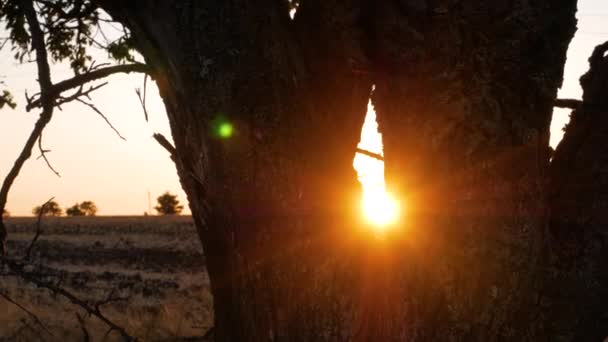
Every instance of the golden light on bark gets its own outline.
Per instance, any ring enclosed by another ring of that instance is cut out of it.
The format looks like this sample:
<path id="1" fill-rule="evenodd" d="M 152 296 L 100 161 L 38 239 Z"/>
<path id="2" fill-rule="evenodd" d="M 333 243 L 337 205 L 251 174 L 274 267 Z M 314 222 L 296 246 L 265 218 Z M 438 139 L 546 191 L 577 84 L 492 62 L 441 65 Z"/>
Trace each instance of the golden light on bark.
<path id="1" fill-rule="evenodd" d="M 399 202 L 387 191 L 384 176 L 384 163 L 383 161 L 361 153 L 356 153 L 353 164 L 363 188 L 363 195 L 361 201 L 361 209 L 362 215 L 365 220 L 377 233 L 382 233 L 389 229 L 398 222 L 402 209 Z M 376 114 L 370 99 L 368 106 L 368 110 L 362 130 L 360 142 L 358 148 L 383 156 L 383 151 L 382 136 L 378 131 L 378 125 L 376 121 Z"/>

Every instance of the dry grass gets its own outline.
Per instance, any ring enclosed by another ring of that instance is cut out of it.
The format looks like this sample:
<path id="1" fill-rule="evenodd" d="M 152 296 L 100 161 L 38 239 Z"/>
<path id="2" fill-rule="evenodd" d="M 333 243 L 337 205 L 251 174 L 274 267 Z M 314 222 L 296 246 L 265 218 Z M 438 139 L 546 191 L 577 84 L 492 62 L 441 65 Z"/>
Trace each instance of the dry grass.
<path id="1" fill-rule="evenodd" d="M 103 307 L 103 312 L 133 335 L 144 341 L 177 340 L 203 335 L 212 322 L 212 301 L 202 253 L 191 218 L 187 217 L 80 217 L 76 218 L 48 218 L 43 223 L 44 232 L 35 248 L 33 263 L 45 265 L 53 269 L 51 277 L 61 281 L 62 286 L 86 300 L 95 301 L 105 298 L 112 290 L 129 300 L 111 303 Z M 53 335 L 48 334 L 21 310 L 7 301 L 0 299 L 0 341 L 30 341 L 34 340 L 55 341 L 83 340 L 84 334 L 76 317 L 77 311 L 81 316 L 92 341 L 101 341 L 108 328 L 93 317 L 88 317 L 76 307 L 61 298 L 54 298 L 48 291 L 36 288 L 13 277 L 2 276 L 0 287 L 14 299 L 39 316 Z M 35 223 L 34 218 L 12 218 L 7 221 L 9 232 L 9 248 L 13 256 L 20 257 L 33 235 Z M 113 333 L 106 337 L 106 341 L 120 340 L 118 334 Z"/>

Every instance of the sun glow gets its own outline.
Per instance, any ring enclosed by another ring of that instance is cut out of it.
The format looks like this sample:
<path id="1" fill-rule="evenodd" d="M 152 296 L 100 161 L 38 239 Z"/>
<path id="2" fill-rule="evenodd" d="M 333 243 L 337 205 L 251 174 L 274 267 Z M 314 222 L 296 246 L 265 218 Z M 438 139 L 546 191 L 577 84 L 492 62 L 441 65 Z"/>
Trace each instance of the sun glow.
<path id="1" fill-rule="evenodd" d="M 384 162 L 375 158 L 360 153 L 356 153 L 353 164 L 358 174 L 358 178 L 362 185 L 363 189 L 363 196 L 361 200 L 361 208 L 364 219 L 371 225 L 376 232 L 384 232 L 392 226 L 399 220 L 401 208 L 399 202 L 386 190 L 386 186 L 384 178 Z M 362 130 L 361 139 L 358 148 L 383 156 L 383 151 L 382 136 L 378 131 L 378 125 L 376 121 L 376 114 L 370 99 L 368 106 L 368 110 Z"/>
<path id="2" fill-rule="evenodd" d="M 370 190 L 364 190 L 363 198 L 362 198 L 361 203 L 363 214 L 367 221 L 373 225 L 377 231 L 383 231 L 392 225 L 396 223 L 399 217 L 399 204 L 394 197 L 383 189 L 374 189 Z"/>

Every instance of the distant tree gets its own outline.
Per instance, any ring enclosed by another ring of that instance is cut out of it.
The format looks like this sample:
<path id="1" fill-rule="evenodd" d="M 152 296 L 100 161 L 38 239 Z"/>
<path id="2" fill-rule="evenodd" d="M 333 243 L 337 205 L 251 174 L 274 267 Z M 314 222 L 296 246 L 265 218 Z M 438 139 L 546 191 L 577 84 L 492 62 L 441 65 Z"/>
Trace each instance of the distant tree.
<path id="1" fill-rule="evenodd" d="M 170 194 L 168 191 L 162 195 L 157 198 L 158 205 L 154 208 L 159 214 L 164 215 L 177 215 L 181 213 L 183 209 L 183 206 L 179 204 L 179 200 L 177 199 L 177 195 Z"/>
<path id="2" fill-rule="evenodd" d="M 3 209 L 2 213 L 2 217 L 5 218 L 11 217 L 10 216 L 10 212 L 5 209 Z"/>
<path id="3" fill-rule="evenodd" d="M 71 207 L 67 209 L 66 210 L 66 215 L 74 217 L 75 216 L 84 216 L 85 214 L 83 210 L 81 210 L 81 206 L 77 203 Z"/>
<path id="4" fill-rule="evenodd" d="M 63 211 L 59 205 L 56 201 L 51 201 L 42 206 L 37 206 L 31 211 L 35 215 L 39 215 L 42 210 L 42 216 L 61 216 L 63 213 Z"/>
<path id="5" fill-rule="evenodd" d="M 97 208 L 94 202 L 90 201 L 84 201 L 80 204 L 76 203 L 71 207 L 66 210 L 66 214 L 69 216 L 95 216 L 97 211 Z"/>
<path id="6" fill-rule="evenodd" d="M 95 216 L 97 212 L 97 207 L 95 203 L 91 201 L 83 201 L 80 205 L 80 209 L 84 214 L 84 216 Z"/>

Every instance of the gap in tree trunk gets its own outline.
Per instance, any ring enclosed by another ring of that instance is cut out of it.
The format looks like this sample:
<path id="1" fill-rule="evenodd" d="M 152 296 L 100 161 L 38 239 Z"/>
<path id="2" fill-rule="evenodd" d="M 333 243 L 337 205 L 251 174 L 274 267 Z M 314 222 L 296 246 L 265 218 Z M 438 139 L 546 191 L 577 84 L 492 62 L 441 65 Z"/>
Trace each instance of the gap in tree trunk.
<path id="1" fill-rule="evenodd" d="M 358 175 L 358 179 L 362 186 L 363 190 L 361 202 L 361 209 L 363 218 L 377 235 L 381 236 L 395 224 L 399 218 L 400 214 L 400 207 L 399 203 L 390 193 L 386 187 L 384 176 L 384 161 L 367 154 L 356 152 L 353 162 L 353 165 Z M 370 97 L 368 104 L 368 109 L 361 133 L 361 139 L 358 145 L 358 149 L 370 152 L 380 157 L 383 157 L 383 148 L 382 135 L 379 131 L 375 110 Z"/>
<path id="2" fill-rule="evenodd" d="M 291 19 L 293 20 L 299 6 L 299 1 L 295 0 L 288 0 L 289 4 L 289 9 L 290 7 L 289 14 Z"/>

